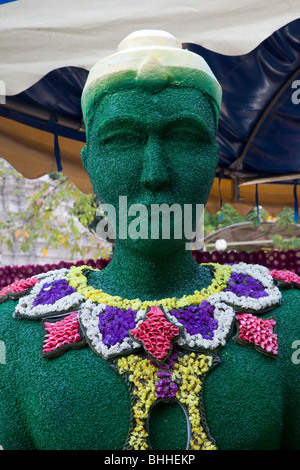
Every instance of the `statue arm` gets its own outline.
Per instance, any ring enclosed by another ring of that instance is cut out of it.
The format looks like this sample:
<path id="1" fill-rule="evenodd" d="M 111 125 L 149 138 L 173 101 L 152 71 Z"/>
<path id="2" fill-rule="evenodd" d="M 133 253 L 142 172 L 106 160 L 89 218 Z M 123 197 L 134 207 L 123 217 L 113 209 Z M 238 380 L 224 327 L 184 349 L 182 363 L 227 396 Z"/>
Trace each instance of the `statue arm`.
<path id="1" fill-rule="evenodd" d="M 300 386 L 299 379 L 292 384 L 286 387 L 286 402 L 285 413 L 283 418 L 284 422 L 283 441 L 282 448 L 286 450 L 300 450 Z M 299 377 L 299 371 L 298 374 Z"/>
<path id="2" fill-rule="evenodd" d="M 20 414 L 18 410 L 18 405 L 11 391 L 7 387 L 3 387 L 1 382 L 0 399 L 0 444 L 4 450 L 32 450 L 33 446 L 26 430 Z"/>
<path id="3" fill-rule="evenodd" d="M 0 342 L 1 347 L 0 362 L 0 446 L 5 450 L 29 450 L 33 448 L 31 441 L 25 427 L 19 408 L 15 383 L 15 370 L 16 366 L 14 358 L 14 347 L 16 344 L 14 340 L 13 328 L 11 324 L 12 316 L 15 306 L 15 302 L 11 301 L 0 304 Z"/>
<path id="4" fill-rule="evenodd" d="M 300 450 L 300 317 L 299 313 L 300 295 L 300 289 L 287 289 L 289 290 L 282 289 L 282 301 L 280 317 L 278 320 L 278 329 L 279 355 L 278 359 L 279 363 L 279 372 L 282 383 L 284 400 L 283 427 L 282 442 L 282 448 L 293 450 Z"/>

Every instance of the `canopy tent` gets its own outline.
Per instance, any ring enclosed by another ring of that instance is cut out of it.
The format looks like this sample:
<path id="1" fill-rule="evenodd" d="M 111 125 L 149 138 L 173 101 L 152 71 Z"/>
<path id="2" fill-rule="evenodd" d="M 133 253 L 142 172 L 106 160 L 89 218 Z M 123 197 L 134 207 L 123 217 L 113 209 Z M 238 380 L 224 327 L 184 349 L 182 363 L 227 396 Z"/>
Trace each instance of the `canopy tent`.
<path id="1" fill-rule="evenodd" d="M 243 215 L 258 203 L 275 216 L 284 206 L 294 207 L 297 215 L 300 189 L 297 183 L 300 176 L 300 26 L 298 1 L 279 2 L 242 0 L 237 8 L 231 0 L 210 2 L 209 6 L 191 0 L 183 3 L 152 0 L 145 5 L 133 0 L 124 4 L 119 0 L 98 2 L 89 0 L 83 4 L 75 0 L 51 1 L 24 0 L 0 4 L 0 56 L 1 60 L 0 79 L 3 95 L 0 108 L 0 156 L 4 158 L 27 178 L 36 178 L 52 171 L 61 170 L 84 192 L 91 192 L 90 182 L 81 164 L 80 151 L 85 141 L 85 130 L 80 107 L 80 97 L 89 69 L 99 58 L 115 52 L 118 44 L 126 35 L 137 29 L 164 29 L 176 36 L 186 48 L 203 56 L 222 85 L 223 95 L 218 137 L 220 152 L 219 164 L 207 208 L 211 212 L 217 211 L 224 202 L 231 202 Z"/>
<path id="2" fill-rule="evenodd" d="M 226 240 L 226 248 L 229 250 L 246 250 L 255 251 L 255 248 L 263 249 L 264 248 L 269 250 L 274 249 L 274 242 L 273 237 L 276 235 L 280 235 L 285 242 L 291 238 L 291 233 L 287 228 L 283 229 L 277 225 L 274 221 L 267 221 L 261 222 L 259 227 L 255 226 L 251 221 L 233 224 L 220 229 L 209 235 L 204 238 L 204 250 L 210 249 L 211 250 L 219 247 L 215 244 L 220 240 Z M 292 235 L 294 237 L 300 238 L 300 226 L 298 223 L 294 228 Z"/>

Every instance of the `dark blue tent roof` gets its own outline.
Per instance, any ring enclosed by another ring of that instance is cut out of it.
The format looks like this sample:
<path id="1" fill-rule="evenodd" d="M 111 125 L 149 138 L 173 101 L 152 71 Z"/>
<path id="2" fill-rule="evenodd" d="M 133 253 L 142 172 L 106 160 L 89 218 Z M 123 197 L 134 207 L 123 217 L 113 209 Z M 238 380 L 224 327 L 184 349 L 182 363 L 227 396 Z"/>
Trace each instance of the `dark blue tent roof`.
<path id="1" fill-rule="evenodd" d="M 220 168 L 228 171 L 238 171 L 250 176 L 262 176 L 266 174 L 278 175 L 296 172 L 300 172 L 300 20 L 295 20 L 277 31 L 249 53 L 241 56 L 226 56 L 209 51 L 197 45 L 187 44 L 188 49 L 201 55 L 210 65 L 214 73 L 222 86 L 223 92 L 222 108 L 220 116 L 218 141 L 220 146 Z"/>

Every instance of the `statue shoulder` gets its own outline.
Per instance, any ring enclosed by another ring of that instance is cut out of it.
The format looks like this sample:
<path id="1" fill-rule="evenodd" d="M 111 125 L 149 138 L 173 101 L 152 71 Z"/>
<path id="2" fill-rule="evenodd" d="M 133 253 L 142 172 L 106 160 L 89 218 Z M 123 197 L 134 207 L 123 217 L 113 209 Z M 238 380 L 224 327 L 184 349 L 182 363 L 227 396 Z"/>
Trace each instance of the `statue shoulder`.
<path id="1" fill-rule="evenodd" d="M 15 341 L 14 337 L 15 335 L 15 328 L 14 315 L 20 299 L 29 295 L 32 290 L 33 290 L 34 286 L 40 283 L 41 279 L 47 277 L 47 274 L 42 274 L 35 276 L 24 279 L 17 280 L 0 289 L 0 341 L 7 346 L 13 341 Z"/>
<path id="2" fill-rule="evenodd" d="M 3 332 L 8 331 L 8 322 L 12 330 L 14 325 L 13 318 L 19 318 L 36 319 L 43 316 L 45 310 L 48 316 L 52 307 L 49 303 L 43 310 L 44 299 L 43 296 L 52 285 L 57 288 L 56 295 L 59 296 L 58 291 L 65 292 L 64 283 L 67 284 L 66 277 L 69 269 L 60 269 L 36 275 L 29 278 L 14 281 L 0 290 L 0 335 L 2 330 Z M 47 299 L 45 303 L 47 304 Z"/>
<path id="3" fill-rule="evenodd" d="M 300 316 L 299 312 L 300 298 L 300 281 L 298 284 L 298 276 L 285 270 L 284 275 L 291 277 L 286 277 L 285 280 L 279 278 L 278 286 L 281 293 L 281 302 L 279 306 L 273 310 L 272 314 L 276 322 L 276 332 L 278 336 L 279 352 L 281 359 L 286 362 L 287 367 L 297 373 L 299 380 L 300 378 L 299 370 L 300 360 Z M 294 366 L 298 365 L 297 372 Z M 289 283 L 288 279 L 294 281 Z M 278 275 L 278 273 L 274 273 L 273 274 Z"/>
<path id="4" fill-rule="evenodd" d="M 10 363 L 13 364 L 13 358 L 17 349 L 22 342 L 21 336 L 27 335 L 30 337 L 36 330 L 35 325 L 40 326 L 40 320 L 44 320 L 43 324 L 48 321 L 65 319 L 63 327 L 69 331 L 71 329 L 75 335 L 78 342 L 78 333 L 76 336 L 74 321 L 74 314 L 68 314 L 75 311 L 81 304 L 83 297 L 69 284 L 68 279 L 69 269 L 60 269 L 41 274 L 24 280 L 16 281 L 2 289 L 0 292 L 0 354 L 2 345 L 11 358 Z"/>
<path id="5" fill-rule="evenodd" d="M 293 272 L 286 270 L 274 270 L 270 270 L 270 274 L 273 278 L 276 285 L 280 291 L 281 295 L 281 302 L 279 308 L 275 309 L 274 313 L 278 321 L 283 325 L 287 332 L 288 331 L 295 328 L 295 334 L 298 330 L 299 339 L 300 341 L 300 317 L 299 313 L 300 291 L 300 276 Z"/>
<path id="6" fill-rule="evenodd" d="M 264 266 L 239 263 L 226 266 L 226 272 L 221 279 L 223 284 L 221 290 L 208 299 L 210 303 L 216 306 L 223 302 L 230 306 L 234 309 L 238 333 L 236 339 L 243 344 L 253 344 L 264 352 L 270 352 L 272 355 L 290 358 L 292 345 L 300 344 L 300 317 L 299 313 L 300 291 L 300 277 L 296 274 L 289 271 L 271 270 Z"/>
<path id="7" fill-rule="evenodd" d="M 12 321 L 14 312 L 19 300 L 23 296 L 25 296 L 32 290 L 33 286 L 39 282 L 38 276 L 36 277 L 32 277 L 25 279 L 17 280 L 10 284 L 4 287 L 0 291 L 0 340 L 4 341 L 4 337 L 6 337 L 12 333 L 13 326 Z"/>
<path id="8" fill-rule="evenodd" d="M 57 316 L 68 312 L 80 305 L 83 298 L 69 283 L 68 276 L 70 269 L 62 269 L 50 271 L 23 281 L 17 281 L 6 288 L 0 300 L 0 304 L 5 303 L 9 300 L 17 300 L 13 314 L 14 318 L 19 318 L 31 320 L 38 320 L 46 317 Z"/>

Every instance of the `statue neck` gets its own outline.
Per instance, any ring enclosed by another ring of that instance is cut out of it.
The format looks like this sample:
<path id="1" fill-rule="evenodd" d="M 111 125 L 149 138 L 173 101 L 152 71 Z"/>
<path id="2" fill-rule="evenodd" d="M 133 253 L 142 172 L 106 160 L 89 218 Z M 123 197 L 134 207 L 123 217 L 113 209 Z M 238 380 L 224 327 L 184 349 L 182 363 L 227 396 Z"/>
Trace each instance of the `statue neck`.
<path id="1" fill-rule="evenodd" d="M 195 291 L 209 286 L 212 280 L 212 274 L 206 268 L 199 266 L 193 257 L 191 251 L 183 249 L 164 256 L 148 256 L 133 252 L 120 245 L 117 244 L 115 250 L 111 263 L 102 271 L 88 274 L 88 283 L 96 288 L 101 288 L 104 292 L 124 298 L 131 299 L 139 298 L 141 300 L 158 300 L 163 298 L 176 297 L 193 294 Z"/>

